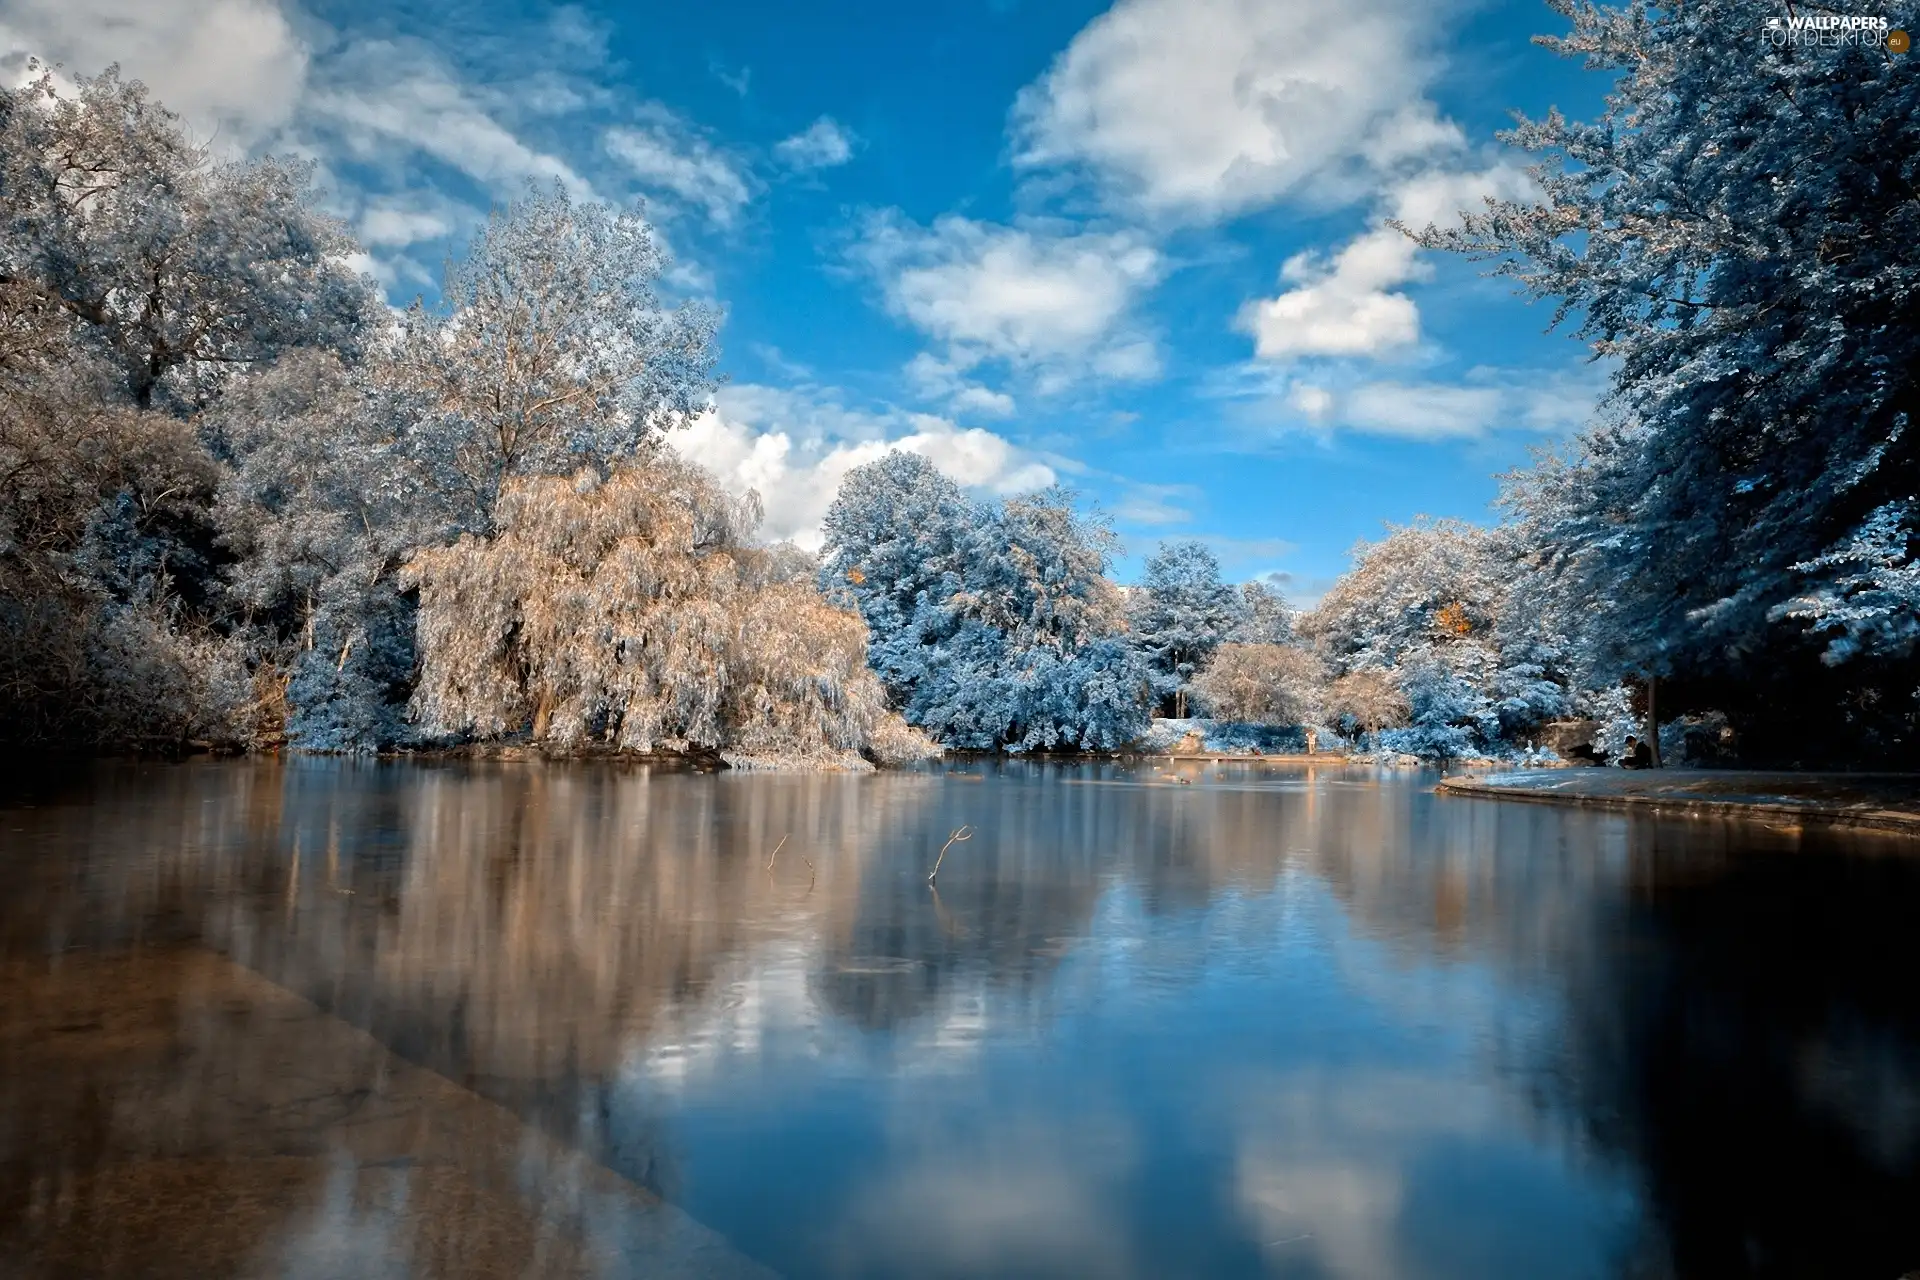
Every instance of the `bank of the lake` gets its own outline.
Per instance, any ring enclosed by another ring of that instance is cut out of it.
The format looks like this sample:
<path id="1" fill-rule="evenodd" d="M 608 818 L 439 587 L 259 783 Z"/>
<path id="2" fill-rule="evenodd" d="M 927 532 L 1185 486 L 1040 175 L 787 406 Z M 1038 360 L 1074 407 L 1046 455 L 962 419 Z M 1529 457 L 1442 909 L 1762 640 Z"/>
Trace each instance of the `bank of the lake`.
<path id="1" fill-rule="evenodd" d="M 1446 795 L 1629 810 L 1676 815 L 1753 819 L 1769 822 L 1895 832 L 1920 836 L 1920 774 L 1817 773 L 1716 770 L 1629 770 L 1602 768 L 1562 768 L 1512 771 L 1445 778 L 1437 789 Z"/>

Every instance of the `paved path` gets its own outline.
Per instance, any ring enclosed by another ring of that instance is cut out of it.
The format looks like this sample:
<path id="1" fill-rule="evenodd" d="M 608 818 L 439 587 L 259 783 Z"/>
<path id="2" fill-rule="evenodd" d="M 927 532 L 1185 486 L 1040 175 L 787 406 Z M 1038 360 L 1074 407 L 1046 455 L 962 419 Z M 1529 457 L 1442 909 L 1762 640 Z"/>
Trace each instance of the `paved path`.
<path id="1" fill-rule="evenodd" d="M 146 1280 L 441 1280 L 775 1279 L 675 1208 L 459 1085 L 393 1054 L 374 1038 L 249 970 L 197 946 L 0 960 L 0 1277 L 138 1276 Z"/>
<path id="2" fill-rule="evenodd" d="M 1920 775 L 1817 773 L 1666 769 L 1641 771 L 1612 768 L 1575 767 L 1562 769 L 1528 770 L 1448 778 L 1437 787 L 1441 794 L 1712 816 L 1782 818 L 1809 825 L 1827 825 L 1920 834 Z"/>

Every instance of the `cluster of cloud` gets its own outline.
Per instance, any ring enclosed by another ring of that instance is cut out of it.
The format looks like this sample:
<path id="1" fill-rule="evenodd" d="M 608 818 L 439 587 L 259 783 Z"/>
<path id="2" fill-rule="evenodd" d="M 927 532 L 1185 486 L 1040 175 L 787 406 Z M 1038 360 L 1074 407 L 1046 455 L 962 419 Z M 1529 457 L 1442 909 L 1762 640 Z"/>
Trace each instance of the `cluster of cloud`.
<path id="1" fill-rule="evenodd" d="M 823 545 L 820 525 L 846 473 L 895 449 L 925 456 L 962 485 L 998 497 L 1045 487 L 1058 478 L 1052 465 L 986 429 L 962 427 L 949 418 L 891 408 L 865 409 L 850 407 L 831 390 L 739 384 L 722 388 L 714 408 L 667 438 L 686 457 L 710 469 L 737 493 L 751 488 L 761 495 L 765 516 L 760 535 L 767 540 L 790 540 L 811 551 Z"/>
<path id="2" fill-rule="evenodd" d="M 1348 431 L 1374 436 L 1426 442 L 1476 439 L 1499 431 L 1565 435 L 1587 422 L 1606 389 L 1611 366 L 1597 362 L 1572 370 L 1542 372 L 1475 366 L 1453 381 L 1377 375 L 1369 366 L 1319 360 L 1277 367 L 1245 367 L 1216 389 L 1218 395 L 1244 402 L 1246 419 L 1261 435 L 1276 429 L 1322 433 Z"/>
<path id="3" fill-rule="evenodd" d="M 1413 229 L 1458 227 L 1463 212 L 1485 207 L 1487 200 L 1522 201 L 1534 198 L 1537 188 L 1525 171 L 1506 161 L 1480 169 L 1430 168 L 1392 182 L 1379 198 L 1376 222 L 1327 261 L 1311 253 L 1297 255 L 1283 264 L 1280 281 L 1293 286 L 1273 298 L 1249 303 L 1239 317 L 1240 326 L 1254 336 L 1257 359 L 1281 361 L 1311 356 L 1372 357 L 1415 345 L 1421 335 L 1416 303 L 1397 288 L 1429 274 L 1412 240 L 1392 223 Z"/>
<path id="4" fill-rule="evenodd" d="M 831 168 L 848 163 L 852 159 L 859 140 L 852 132 L 829 116 L 822 115 L 806 129 L 775 144 L 772 150 L 775 158 L 792 169 L 803 171 Z"/>
<path id="5" fill-rule="evenodd" d="M 1044 395 L 1084 381 L 1149 380 L 1161 374 L 1165 360 L 1141 314 L 1143 298 L 1171 271 L 1166 240 L 1280 205 L 1317 211 L 1358 206 L 1371 210 L 1365 229 L 1333 253 L 1297 253 L 1282 266 L 1278 293 L 1246 302 L 1234 323 L 1252 339 L 1255 363 L 1284 367 L 1304 360 L 1364 362 L 1403 357 L 1422 345 L 1420 310 L 1405 288 L 1431 273 L 1414 242 L 1390 224 L 1447 227 L 1488 199 L 1525 200 L 1535 193 L 1526 173 L 1508 160 L 1478 157 L 1426 94 L 1439 70 L 1427 33 L 1450 6 L 1418 0 L 1351 0 L 1334 13 L 1314 0 L 1121 0 L 1079 32 L 1046 72 L 1018 95 L 1010 119 L 1014 164 L 1025 180 L 1028 206 L 1077 190 L 1092 198 L 1092 220 L 1027 218 L 1003 225 L 952 216 L 919 226 L 894 210 L 870 217 L 852 256 L 877 282 L 886 308 L 935 344 L 907 370 L 920 395 L 953 409 L 1012 404 L 1007 390 L 959 377 L 994 362 Z M 1487 412 L 1487 388 L 1435 386 L 1389 406 L 1356 393 L 1335 414 L 1330 393 L 1303 385 L 1295 408 L 1319 411 L 1319 421 L 1382 431 L 1410 414 L 1433 411 L 1429 434 L 1469 434 L 1467 423 L 1505 419 Z"/>
<path id="6" fill-rule="evenodd" d="M 1420 95 L 1436 67 L 1423 52 L 1435 6 L 1414 0 L 1351 0 L 1334 12 L 1314 0 L 1122 0 L 1080 32 L 1043 77 L 1020 95 L 1014 110 L 1018 163 L 1026 169 L 1077 169 L 1091 178 L 1111 204 L 1158 220 L 1209 223 L 1299 195 L 1325 203 L 1344 203 L 1369 186 L 1368 162 L 1404 149 L 1410 137 L 1441 131 Z"/>
<path id="7" fill-rule="evenodd" d="M 760 154 L 723 144 L 686 117 L 621 85 L 602 21 L 569 4 L 547 10 L 539 29 L 427 30 L 392 12 L 338 30 L 294 0 L 0 0 L 0 73 L 18 81 L 33 57 L 80 76 L 117 64 L 227 155 L 270 150 L 314 161 L 331 209 L 353 225 L 370 254 L 364 264 L 390 288 L 431 284 L 447 244 L 483 220 L 488 206 L 530 181 L 563 183 L 579 197 L 646 202 L 651 217 L 664 227 L 726 231 L 779 172 L 828 168 L 852 160 L 858 139 L 827 116 Z M 697 285 L 700 273 L 689 270 L 681 281 Z"/>
<path id="8" fill-rule="evenodd" d="M 1062 388 L 1084 370 L 1109 379 L 1136 381 L 1159 372 L 1159 354 L 1151 337 L 1123 326 L 1133 297 L 1162 274 L 1163 257 L 1138 234 L 1062 228 L 1052 223 L 1007 226 L 948 215 L 923 228 L 894 212 L 871 216 L 853 253 L 880 283 L 888 310 L 940 344 L 940 355 L 924 354 L 908 366 L 908 373 L 924 393 L 946 399 L 954 407 L 1012 411 L 1011 398 L 966 381 L 963 375 L 986 362 L 998 362 L 1032 376 L 1042 393 Z"/>

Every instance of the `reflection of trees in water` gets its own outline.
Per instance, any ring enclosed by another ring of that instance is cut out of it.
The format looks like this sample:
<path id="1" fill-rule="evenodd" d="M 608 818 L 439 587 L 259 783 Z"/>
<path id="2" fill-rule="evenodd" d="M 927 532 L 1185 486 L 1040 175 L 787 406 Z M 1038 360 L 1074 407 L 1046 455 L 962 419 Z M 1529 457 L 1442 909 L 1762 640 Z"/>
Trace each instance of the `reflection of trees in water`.
<path id="1" fill-rule="evenodd" d="M 1632 894 L 1607 900 L 1597 945 L 1570 972 L 1566 1082 L 1600 1146 L 1637 1166 L 1677 1276 L 1898 1276 L 1920 1265 L 1920 1009 L 1914 998 L 1912 948 L 1920 866 L 1912 851 L 1835 837 L 1729 839 L 1723 828 L 1634 825 Z"/>
<path id="2" fill-rule="evenodd" d="M 1908 1220 L 1920 1201 L 1920 1014 L 1910 996 L 1912 904 L 1920 901 L 1920 859 L 1853 856 L 1865 843 L 1765 835 L 1717 823 L 1654 824 L 1542 806 L 1450 801 L 1358 771 L 1271 774 L 1260 788 L 1234 789 L 1236 770 L 1181 764 L 1191 787 L 1111 766 L 973 765 L 986 783 L 910 775 L 790 778 L 699 776 L 593 767 L 386 767 L 310 762 L 157 769 L 91 791 L 88 805 L 11 814 L 59 856 L 1 866 L 0 937 L 8 950 L 200 937 L 447 1075 L 654 1185 L 671 1186 L 672 1166 L 631 1096 L 611 1099 L 606 1084 L 643 1045 L 682 1038 L 721 992 L 758 968 L 794 976 L 762 988 L 867 1029 L 890 1031 L 961 1017 L 1044 1021 L 1054 1003 L 1060 958 L 1098 929 L 1097 913 L 1117 892 L 1152 921 L 1264 932 L 1218 938 L 1237 953 L 1270 943 L 1291 919 L 1279 907 L 1296 872 L 1329 886 L 1352 929 L 1396 965 L 1472 959 L 1549 1009 L 1545 1022 L 1505 994 L 1460 1016 L 1492 1019 L 1494 1065 L 1537 1101 L 1542 1124 L 1578 1125 L 1599 1152 L 1634 1167 L 1663 1230 L 1679 1274 L 1897 1274 L 1920 1263 Z M 1164 979 L 1199 978 L 1213 961 L 1214 934 L 1146 928 L 1134 954 Z M 924 879 L 939 843 L 964 823 L 979 834 L 950 852 L 935 894 Z M 1408 1001 L 1409 985 L 1389 973 L 1364 997 Z M 1230 894 L 1258 907 L 1238 914 L 1214 909 Z M 790 836 L 771 874 L 765 856 Z"/>
<path id="3" fill-rule="evenodd" d="M 1561 1013 L 1540 1034 L 1492 1047 L 1502 1071 L 1536 1099 L 1541 1124 L 1578 1127 L 1601 1155 L 1633 1169 L 1653 1218 L 1628 1271 L 1653 1276 L 1899 1276 L 1920 1263 L 1920 1006 L 1913 996 L 1912 946 L 1920 866 L 1911 846 L 1880 838 L 1772 832 L 1753 824 L 1633 820 L 1525 804 L 1462 804 L 1403 790 L 1386 802 L 1354 803 L 1334 790 L 1310 843 L 1318 871 L 1347 903 L 1356 926 L 1415 958 L 1437 952 L 1477 957 L 1518 988 L 1551 986 Z"/>

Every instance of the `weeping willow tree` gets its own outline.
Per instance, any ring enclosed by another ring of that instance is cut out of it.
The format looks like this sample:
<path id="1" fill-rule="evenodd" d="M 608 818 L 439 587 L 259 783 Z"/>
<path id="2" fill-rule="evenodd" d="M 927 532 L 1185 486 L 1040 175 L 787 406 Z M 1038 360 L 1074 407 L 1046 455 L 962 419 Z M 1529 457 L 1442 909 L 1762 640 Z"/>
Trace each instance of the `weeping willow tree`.
<path id="1" fill-rule="evenodd" d="M 732 498 L 703 470 L 661 449 L 651 449 L 608 473 L 515 478 L 503 485 L 494 534 L 420 552 L 410 563 L 407 580 L 419 590 L 420 677 L 414 699 L 415 716 L 436 731 L 487 738 L 527 735 L 537 744 L 567 750 L 596 746 L 633 751 L 712 751 L 737 764 L 802 763 L 863 768 L 862 752 L 886 760 L 918 753 L 923 742 L 887 711 L 881 686 L 866 664 L 867 630 L 858 614 L 829 605 L 812 584 L 808 559 L 789 548 L 758 548 L 748 542 L 761 517 L 757 497 Z"/>

